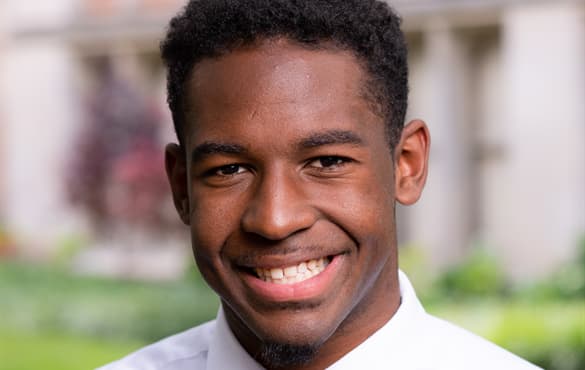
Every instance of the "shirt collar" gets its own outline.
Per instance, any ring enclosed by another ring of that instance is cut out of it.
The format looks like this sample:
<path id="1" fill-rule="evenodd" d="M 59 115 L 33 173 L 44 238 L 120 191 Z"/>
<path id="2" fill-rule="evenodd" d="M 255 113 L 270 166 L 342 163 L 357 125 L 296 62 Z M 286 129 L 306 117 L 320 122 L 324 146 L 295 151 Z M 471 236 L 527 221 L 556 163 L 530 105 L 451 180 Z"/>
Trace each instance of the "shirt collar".
<path id="1" fill-rule="evenodd" d="M 391 319 L 381 328 L 373 334 L 369 338 L 328 368 L 332 370 L 344 370 L 357 369 L 366 366 L 371 369 L 381 368 L 386 369 L 390 361 L 397 368 L 403 368 L 400 364 L 408 364 L 416 355 L 416 341 L 419 340 L 416 328 L 422 317 L 426 314 L 407 276 L 401 270 L 398 270 L 401 299 L 401 303 L 398 309 Z"/>
<path id="2" fill-rule="evenodd" d="M 413 353 L 416 346 L 407 345 L 416 341 L 416 332 L 412 330 L 413 325 L 426 313 L 416 295 L 411 283 L 403 272 L 398 270 L 401 299 L 401 304 L 392 318 L 381 328 L 360 345 L 328 368 L 332 370 L 341 370 L 361 368 L 367 364 L 386 364 L 390 358 L 393 363 L 399 364 L 417 354 Z M 207 370 L 239 369 L 244 370 L 258 370 L 263 369 L 241 346 L 229 328 L 222 308 L 220 308 L 217 316 L 215 332 L 210 343 L 208 355 Z"/>
<path id="3" fill-rule="evenodd" d="M 220 307 L 216 320 L 215 332 L 211 340 L 209 347 L 207 365 L 207 370 L 221 370 L 230 369 L 253 370 L 259 370 L 263 369 L 244 349 L 237 340 L 229 327 L 222 307 Z"/>

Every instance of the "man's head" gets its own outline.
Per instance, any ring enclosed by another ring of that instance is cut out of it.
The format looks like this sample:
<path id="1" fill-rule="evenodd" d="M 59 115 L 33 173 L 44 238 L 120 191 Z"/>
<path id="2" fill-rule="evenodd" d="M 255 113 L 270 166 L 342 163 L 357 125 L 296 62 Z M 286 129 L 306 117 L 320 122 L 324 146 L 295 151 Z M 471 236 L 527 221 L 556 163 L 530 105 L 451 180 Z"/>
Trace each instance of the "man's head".
<path id="1" fill-rule="evenodd" d="M 399 304 L 394 206 L 396 200 L 408 204 L 416 201 L 425 182 L 429 135 L 423 122 L 415 121 L 402 129 L 406 99 L 406 54 L 397 18 L 383 3 L 371 1 L 209 1 L 191 2 L 183 13 L 174 19 L 162 52 L 169 66 L 169 99 L 181 145 L 168 145 L 166 164 L 175 202 L 182 220 L 190 226 L 195 259 L 207 283 L 219 294 L 231 329 L 247 351 L 268 368 L 303 365 L 307 368 L 324 368 L 366 339 L 392 316 Z"/>
<path id="2" fill-rule="evenodd" d="M 186 85 L 194 66 L 203 59 L 220 56 L 240 47 L 249 46 L 260 41 L 273 38 L 286 38 L 309 50 L 327 49 L 332 50 L 344 50 L 354 55 L 367 73 L 368 80 L 364 81 L 363 92 L 371 102 L 377 113 L 384 117 L 389 142 L 392 147 L 398 142 L 407 106 L 408 82 L 407 52 L 404 38 L 400 28 L 400 19 L 384 2 L 371 0 L 324 0 L 302 1 L 278 0 L 255 0 L 247 1 L 210 0 L 189 2 L 183 12 L 171 21 L 167 36 L 162 45 L 162 56 L 168 67 L 168 99 L 180 144 L 184 136 L 185 111 L 193 108 L 185 105 L 187 96 Z"/>

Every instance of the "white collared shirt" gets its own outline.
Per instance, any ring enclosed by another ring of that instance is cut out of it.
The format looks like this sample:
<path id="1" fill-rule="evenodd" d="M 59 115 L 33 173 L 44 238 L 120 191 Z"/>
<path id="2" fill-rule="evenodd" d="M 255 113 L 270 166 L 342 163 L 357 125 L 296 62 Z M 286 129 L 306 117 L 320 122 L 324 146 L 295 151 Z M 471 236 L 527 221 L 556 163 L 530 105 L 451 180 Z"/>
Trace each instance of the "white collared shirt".
<path id="1" fill-rule="evenodd" d="M 399 271 L 401 305 L 393 317 L 381 328 L 361 344 L 328 368 L 332 370 L 351 370 L 366 367 L 370 370 L 381 369 L 422 370 L 481 370 L 485 369 L 528 370 L 539 368 L 497 346 L 471 333 L 426 313 L 418 299 L 412 286 L 406 275 Z M 97 370 L 258 370 L 263 369 L 241 346 L 229 328 L 222 310 L 220 308 L 217 319 L 162 340 L 137 351 L 120 360 L 103 367 Z"/>

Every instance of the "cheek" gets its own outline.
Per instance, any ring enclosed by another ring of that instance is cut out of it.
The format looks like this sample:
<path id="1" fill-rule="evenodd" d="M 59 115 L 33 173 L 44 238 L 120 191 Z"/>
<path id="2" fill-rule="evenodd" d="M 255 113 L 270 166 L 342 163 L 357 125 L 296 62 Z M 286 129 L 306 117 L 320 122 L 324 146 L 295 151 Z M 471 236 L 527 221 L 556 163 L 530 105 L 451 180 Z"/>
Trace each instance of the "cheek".
<path id="1" fill-rule="evenodd" d="M 199 197 L 200 201 L 194 201 L 191 212 L 191 238 L 193 251 L 196 263 L 203 277 L 211 288 L 221 296 L 225 296 L 226 276 L 225 272 L 227 268 L 222 257 L 226 241 L 233 232 L 234 228 L 234 221 L 232 216 L 225 207 L 209 198 Z"/>
<path id="2" fill-rule="evenodd" d="M 239 214 L 238 201 L 226 196 L 218 196 L 204 192 L 197 192 L 195 189 L 192 194 L 191 218 L 191 230 L 193 247 L 204 250 L 208 253 L 219 253 L 222 245 L 232 232 L 237 229 Z"/>
<path id="3" fill-rule="evenodd" d="M 366 294 L 382 276 L 389 266 L 393 265 L 392 259 L 395 259 L 396 238 L 394 222 L 394 212 L 391 193 L 391 189 L 383 187 L 379 184 L 371 183 L 365 187 L 366 191 L 360 192 L 356 202 L 351 204 L 349 214 L 353 214 L 353 223 L 347 229 L 358 243 L 355 256 L 355 261 L 352 265 L 352 275 L 356 276 L 355 284 L 362 287 L 355 292 L 359 295 Z"/>
<path id="4" fill-rule="evenodd" d="M 368 181 L 361 181 L 345 187 L 335 194 L 325 206 L 330 210 L 330 214 L 345 228 L 351 233 L 362 238 L 383 238 L 388 236 L 388 229 L 392 226 L 394 221 L 393 212 L 393 201 L 392 190 L 389 179 L 381 178 L 377 178 L 373 176 L 364 176 L 363 179 L 368 179 Z"/>

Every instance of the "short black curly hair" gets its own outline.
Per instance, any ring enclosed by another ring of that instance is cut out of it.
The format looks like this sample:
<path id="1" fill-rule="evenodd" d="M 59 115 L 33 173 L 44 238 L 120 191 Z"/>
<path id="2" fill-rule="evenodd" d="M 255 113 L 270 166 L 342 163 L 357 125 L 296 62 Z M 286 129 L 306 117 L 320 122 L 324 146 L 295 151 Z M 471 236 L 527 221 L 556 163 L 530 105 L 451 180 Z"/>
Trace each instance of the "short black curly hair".
<path id="1" fill-rule="evenodd" d="M 221 56 L 237 48 L 268 39 L 285 38 L 312 49 L 331 48 L 346 50 L 354 54 L 369 74 L 366 88 L 376 110 L 385 120 L 390 148 L 394 148 L 400 137 L 407 109 L 408 87 L 407 47 L 400 26 L 401 20 L 386 2 L 375 0 L 191 0 L 180 13 L 171 20 L 166 37 L 161 44 L 161 55 L 168 69 L 167 80 L 168 103 L 172 114 L 176 133 L 180 144 L 184 147 L 185 84 L 194 66 L 203 59 Z"/>

